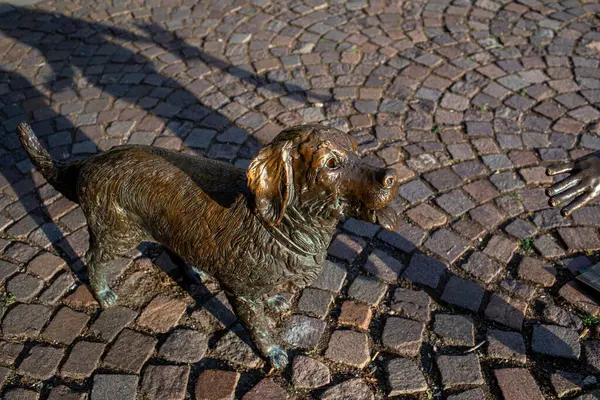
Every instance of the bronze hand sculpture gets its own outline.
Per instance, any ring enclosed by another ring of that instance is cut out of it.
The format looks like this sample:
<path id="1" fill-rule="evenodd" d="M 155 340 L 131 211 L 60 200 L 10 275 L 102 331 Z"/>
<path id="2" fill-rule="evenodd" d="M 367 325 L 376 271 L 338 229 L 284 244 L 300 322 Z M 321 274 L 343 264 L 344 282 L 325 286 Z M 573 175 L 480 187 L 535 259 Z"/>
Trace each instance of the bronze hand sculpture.
<path id="1" fill-rule="evenodd" d="M 399 190 L 395 170 L 373 167 L 362 162 L 356 153 L 358 146 L 351 136 L 338 130 L 318 125 L 297 126 L 284 130 L 252 160 L 247 171 L 232 165 L 213 160 L 183 154 L 156 147 L 136 145 L 118 146 L 85 159 L 68 163 L 55 160 L 45 151 L 28 125 L 23 123 L 17 127 L 22 145 L 46 180 L 66 197 L 79 204 L 87 220 L 91 246 L 86 256 L 92 291 L 101 305 L 107 307 L 116 303 L 117 295 L 107 284 L 107 263 L 144 241 L 158 242 L 198 269 L 215 277 L 225 291 L 237 315 L 249 330 L 258 349 L 277 368 L 284 368 L 288 361 L 286 352 L 276 343 L 267 326 L 264 306 L 284 307 L 279 291 L 302 288 L 311 283 L 319 274 L 338 221 L 345 215 L 377 223 L 390 230 L 396 230 L 397 214 L 388 206 Z"/>
<path id="2" fill-rule="evenodd" d="M 600 195 L 600 152 L 596 152 L 570 162 L 551 166 L 546 171 L 549 176 L 553 176 L 564 173 L 570 173 L 571 176 L 555 184 L 545 192 L 551 197 L 549 203 L 553 207 L 565 205 L 561 210 L 561 214 L 566 217 L 575 211 L 583 207 Z"/>

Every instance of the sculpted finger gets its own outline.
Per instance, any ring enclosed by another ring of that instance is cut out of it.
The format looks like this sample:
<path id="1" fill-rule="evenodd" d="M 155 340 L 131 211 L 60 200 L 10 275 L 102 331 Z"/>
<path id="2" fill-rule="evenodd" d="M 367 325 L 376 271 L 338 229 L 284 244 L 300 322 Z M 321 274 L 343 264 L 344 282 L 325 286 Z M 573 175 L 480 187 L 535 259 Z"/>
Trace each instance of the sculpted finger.
<path id="1" fill-rule="evenodd" d="M 551 197 L 564 191 L 578 184 L 581 180 L 576 176 L 572 176 L 557 183 L 551 187 L 546 190 L 546 194 Z"/>
<path id="2" fill-rule="evenodd" d="M 579 197 L 577 199 L 561 210 L 561 215 L 566 217 L 570 215 L 575 211 L 583 207 L 594 199 L 596 196 L 593 192 Z"/>
<path id="3" fill-rule="evenodd" d="M 548 167 L 546 171 L 547 175 L 552 176 L 572 171 L 574 167 L 574 162 L 570 162 L 561 164 L 551 165 L 553 166 Z"/>
<path id="4" fill-rule="evenodd" d="M 582 194 L 589 189 L 586 188 L 588 187 L 576 187 L 571 189 L 566 192 L 561 194 L 554 197 L 550 200 L 550 205 L 553 207 L 557 206 L 573 198 Z"/>

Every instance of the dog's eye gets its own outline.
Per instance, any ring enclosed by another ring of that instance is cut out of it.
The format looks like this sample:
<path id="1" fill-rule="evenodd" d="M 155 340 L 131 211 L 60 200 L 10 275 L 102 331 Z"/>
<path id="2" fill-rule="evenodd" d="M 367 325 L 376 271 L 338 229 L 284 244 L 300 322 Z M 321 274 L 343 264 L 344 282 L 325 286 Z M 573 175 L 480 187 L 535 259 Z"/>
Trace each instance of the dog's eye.
<path id="1" fill-rule="evenodd" d="M 334 157 L 332 157 L 328 159 L 326 163 L 327 168 L 331 169 L 335 169 L 338 168 L 339 164 L 336 158 Z"/>

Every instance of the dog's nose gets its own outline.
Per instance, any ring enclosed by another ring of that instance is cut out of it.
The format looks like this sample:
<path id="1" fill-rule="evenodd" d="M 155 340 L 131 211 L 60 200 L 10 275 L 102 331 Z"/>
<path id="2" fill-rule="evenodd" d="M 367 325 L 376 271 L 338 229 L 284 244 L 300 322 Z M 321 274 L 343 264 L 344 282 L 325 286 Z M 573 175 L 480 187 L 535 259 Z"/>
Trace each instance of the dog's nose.
<path id="1" fill-rule="evenodd" d="M 378 180 L 380 184 L 386 188 L 390 188 L 393 187 L 396 182 L 397 178 L 396 173 L 394 169 L 388 169 L 382 169 L 378 172 L 377 177 Z"/>

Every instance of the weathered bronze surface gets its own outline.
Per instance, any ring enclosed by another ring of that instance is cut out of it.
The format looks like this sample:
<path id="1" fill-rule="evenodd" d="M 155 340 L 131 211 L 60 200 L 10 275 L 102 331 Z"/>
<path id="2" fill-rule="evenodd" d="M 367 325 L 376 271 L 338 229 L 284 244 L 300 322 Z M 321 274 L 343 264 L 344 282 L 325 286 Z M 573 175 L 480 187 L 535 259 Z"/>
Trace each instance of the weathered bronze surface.
<path id="1" fill-rule="evenodd" d="M 547 175 L 552 176 L 564 173 L 570 173 L 571 176 L 557 183 L 546 191 L 547 195 L 551 197 L 549 202 L 552 207 L 563 206 L 561 213 L 565 217 L 580 209 L 600 195 L 600 152 L 596 152 L 570 162 L 551 166 L 547 170 Z"/>
<path id="2" fill-rule="evenodd" d="M 43 148 L 28 125 L 23 122 L 18 128 L 20 140 L 33 162 L 49 183 L 69 199 L 80 205 L 87 219 L 90 236 L 90 249 L 86 256 L 91 288 L 103 308 L 115 304 L 118 295 L 107 284 L 106 263 L 145 241 L 158 242 L 198 269 L 215 277 L 227 293 L 236 314 L 248 328 L 258 349 L 277 369 L 287 365 L 287 354 L 274 340 L 267 327 L 263 304 L 285 308 L 285 301 L 277 293 L 283 290 L 296 290 L 312 282 L 320 272 L 337 223 L 343 215 L 378 223 L 390 231 L 397 228 L 397 215 L 388 205 L 397 194 L 398 180 L 394 170 L 372 167 L 362 162 L 356 154 L 357 145 L 352 137 L 338 130 L 318 125 L 297 126 L 284 130 L 252 160 L 247 171 L 222 162 L 178 153 L 155 147 L 136 145 L 118 146 L 83 160 L 67 163 L 53 160 Z M 265 303 L 264 295 L 275 295 Z"/>

